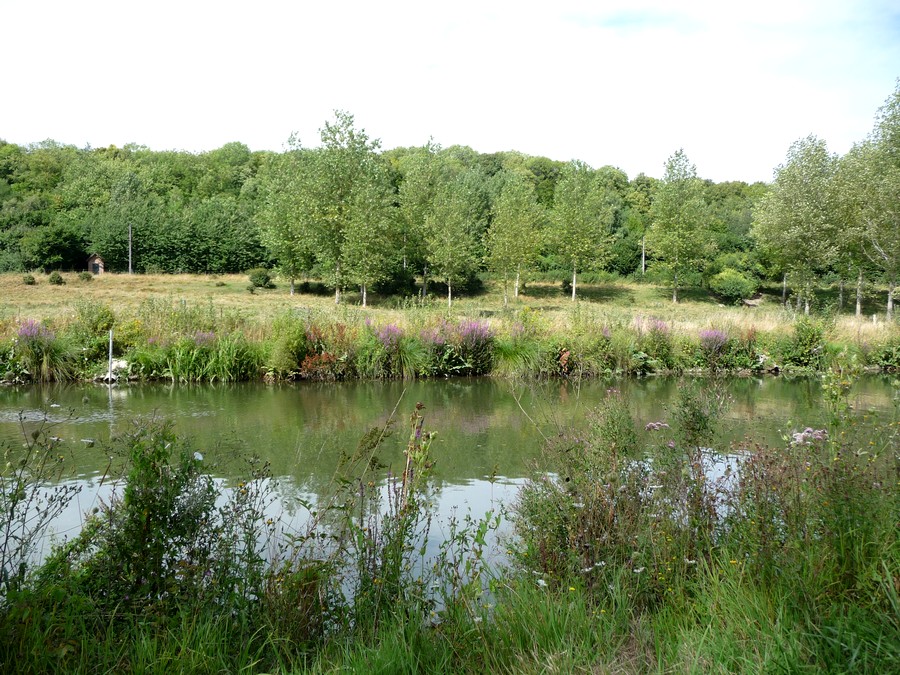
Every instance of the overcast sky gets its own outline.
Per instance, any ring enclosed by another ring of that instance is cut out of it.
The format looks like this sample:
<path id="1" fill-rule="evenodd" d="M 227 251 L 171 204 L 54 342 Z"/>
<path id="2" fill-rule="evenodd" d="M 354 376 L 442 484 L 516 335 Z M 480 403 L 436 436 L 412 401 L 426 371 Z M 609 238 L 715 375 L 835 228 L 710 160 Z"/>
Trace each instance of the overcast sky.
<path id="1" fill-rule="evenodd" d="M 559 160 L 581 159 L 596 167 L 609 164 L 635 175 L 661 176 L 666 158 L 682 147 L 703 177 L 715 180 L 769 180 L 793 141 L 812 133 L 826 140 L 831 150 L 842 154 L 871 130 L 876 111 L 895 89 L 900 72 L 900 2 L 877 0 L 593 0 L 332 1 L 62 0 L 1 0 L 3 61 L 0 138 L 22 145 L 50 138 L 80 147 L 135 143 L 159 150 L 206 151 L 237 140 L 256 150 L 281 150 L 293 131 L 305 146 L 318 145 L 318 130 L 335 109 L 347 110 L 385 148 L 425 144 L 430 137 L 443 146 L 466 144 L 481 152 L 512 150 Z"/>

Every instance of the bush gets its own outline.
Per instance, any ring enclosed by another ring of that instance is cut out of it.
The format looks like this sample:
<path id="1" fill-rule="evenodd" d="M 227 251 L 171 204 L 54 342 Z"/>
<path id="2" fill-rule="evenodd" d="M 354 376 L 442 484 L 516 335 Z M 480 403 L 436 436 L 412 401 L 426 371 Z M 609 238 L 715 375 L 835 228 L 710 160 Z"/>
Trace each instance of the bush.
<path id="1" fill-rule="evenodd" d="M 91 272 L 87 271 L 81 271 L 78 275 L 78 280 L 82 282 L 89 282 L 93 281 L 94 276 Z"/>
<path id="2" fill-rule="evenodd" d="M 247 271 L 252 287 L 257 288 L 270 289 L 275 287 L 268 269 L 262 268 L 255 268 Z"/>
<path id="3" fill-rule="evenodd" d="M 66 283 L 65 280 L 59 271 L 53 271 L 48 278 L 48 282 L 53 285 L 63 285 Z"/>
<path id="4" fill-rule="evenodd" d="M 712 277 L 710 281 L 710 288 L 725 300 L 736 304 L 747 298 L 751 297 L 757 290 L 757 281 L 753 278 L 736 270 L 727 267 L 726 269 Z"/>
<path id="5" fill-rule="evenodd" d="M 783 346 L 783 361 L 785 366 L 814 370 L 818 370 L 823 367 L 826 348 L 824 324 L 804 317 L 797 320 L 793 337 Z"/>
<path id="6" fill-rule="evenodd" d="M 30 286 L 36 284 L 36 280 L 33 274 L 25 274 L 23 277 L 23 283 Z"/>

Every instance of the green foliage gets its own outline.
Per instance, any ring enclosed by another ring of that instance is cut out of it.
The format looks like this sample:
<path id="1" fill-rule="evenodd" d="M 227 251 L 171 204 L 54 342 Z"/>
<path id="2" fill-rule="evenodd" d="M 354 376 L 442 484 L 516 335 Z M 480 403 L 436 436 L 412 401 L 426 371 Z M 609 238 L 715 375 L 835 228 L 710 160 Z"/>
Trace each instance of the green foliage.
<path id="1" fill-rule="evenodd" d="M 825 332 L 825 326 L 821 321 L 813 320 L 801 316 L 796 322 L 794 328 L 794 335 L 784 343 L 782 357 L 783 362 L 786 367 L 792 367 L 804 369 L 817 370 L 821 369 L 825 362 L 826 353 Z"/>
<path id="2" fill-rule="evenodd" d="M 703 261 L 713 257 L 715 242 L 709 231 L 709 213 L 703 197 L 703 187 L 696 174 L 696 167 L 690 163 L 682 149 L 668 159 L 662 184 L 656 194 L 650 211 L 653 221 L 647 235 L 647 246 L 656 259 L 655 266 L 661 270 L 673 288 L 673 301 L 677 302 L 678 291 L 690 273 L 702 268 Z"/>
<path id="3" fill-rule="evenodd" d="M 101 512 L 87 521 L 80 535 L 57 549 L 39 570 L 39 584 L 61 586 L 101 611 L 146 611 L 166 614 L 176 609 L 224 607 L 241 612 L 262 594 L 265 565 L 259 539 L 265 532 L 263 512 L 267 499 L 262 483 L 264 473 L 255 475 L 251 482 L 242 482 L 229 492 L 223 504 L 217 502 L 219 490 L 204 469 L 203 459 L 175 437 L 168 425 L 152 421 L 138 425 L 121 439 L 128 463 L 127 481 L 123 493 L 101 508 Z"/>
<path id="4" fill-rule="evenodd" d="M 752 297 L 757 289 L 757 284 L 756 280 L 749 276 L 736 270 L 728 268 L 717 274 L 710 279 L 710 288 L 725 300 L 738 305 L 742 300 Z"/>
<path id="5" fill-rule="evenodd" d="M 83 271 L 78 273 L 78 280 L 85 283 L 92 282 L 95 276 L 90 272 L 87 271 Z"/>
<path id="6" fill-rule="evenodd" d="M 54 271 L 49 274 L 48 279 L 48 283 L 52 285 L 64 285 L 66 282 L 64 278 L 59 271 Z"/>
<path id="7" fill-rule="evenodd" d="M 298 318 L 290 314 L 283 314 L 276 318 L 272 326 L 272 336 L 266 363 L 267 372 L 275 379 L 292 379 L 298 376 L 302 364 L 310 350 L 307 339 L 306 324 Z"/>
<path id="8" fill-rule="evenodd" d="M 8 367 L 13 372 L 15 380 L 44 382 L 57 381 L 65 381 L 73 377 L 73 356 L 68 346 L 47 327 L 29 318 L 19 325 L 9 358 Z"/>
<path id="9" fill-rule="evenodd" d="M 252 287 L 257 288 L 270 289 L 275 287 L 268 269 L 262 268 L 256 268 L 248 270 L 247 274 Z"/>
<path id="10" fill-rule="evenodd" d="M 59 449 L 59 440 L 50 435 L 50 426 L 45 419 L 33 432 L 25 435 L 23 447 L 15 447 L 7 443 L 0 444 L 0 545 L 0 614 L 4 611 L 20 589 L 26 584 L 37 545 L 45 533 L 46 528 L 62 513 L 81 490 L 81 486 L 67 482 L 64 458 Z"/>
<path id="11" fill-rule="evenodd" d="M 563 168 L 554 194 L 553 225 L 550 237 L 554 251 L 560 258 L 565 268 L 572 273 L 572 300 L 576 297 L 578 272 L 602 267 L 607 261 L 611 244 L 611 230 L 615 216 L 612 192 L 604 182 L 603 175 L 581 162 L 572 161 Z"/>
<path id="12" fill-rule="evenodd" d="M 36 280 L 33 274 L 25 274 L 23 277 L 23 284 L 27 285 L 32 286 L 36 284 Z"/>

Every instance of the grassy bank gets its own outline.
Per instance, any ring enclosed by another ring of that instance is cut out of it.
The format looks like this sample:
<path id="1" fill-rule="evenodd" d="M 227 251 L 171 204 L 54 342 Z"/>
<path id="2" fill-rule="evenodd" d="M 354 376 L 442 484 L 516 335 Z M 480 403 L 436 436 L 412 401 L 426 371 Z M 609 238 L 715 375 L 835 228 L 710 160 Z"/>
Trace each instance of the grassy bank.
<path id="1" fill-rule="evenodd" d="M 430 377 L 485 374 L 532 377 L 575 377 L 703 370 L 726 371 L 821 371 L 837 361 L 872 368 L 900 367 L 900 330 L 896 325 L 829 312 L 808 319 L 782 307 L 774 297 L 764 296 L 757 307 L 724 307 L 700 292 L 673 306 L 662 287 L 621 282 L 586 288 L 584 301 L 569 302 L 555 285 L 531 284 L 526 295 L 506 308 L 494 292 L 468 298 L 448 309 L 440 300 L 392 300 L 378 307 L 335 306 L 330 297 L 309 293 L 290 296 L 284 287 L 247 292 L 246 277 L 103 275 L 86 282 L 74 276 L 63 285 L 24 285 L 18 276 L 0 276 L 0 291 L 11 300 L 0 309 L 0 375 L 7 381 L 63 380 L 101 376 L 108 371 L 108 331 L 113 330 L 113 349 L 120 377 L 188 382 L 269 379 L 307 379 L 320 380 Z"/>
<path id="2" fill-rule="evenodd" d="M 890 672 L 900 658 L 900 483 L 900 419 L 895 415 L 873 430 L 847 405 L 844 373 L 825 377 L 831 422 L 825 429 L 798 429 L 779 447 L 743 446 L 724 455 L 715 451 L 717 419 L 727 402 L 712 388 L 687 385 L 669 417 L 636 429 L 626 402 L 612 389 L 585 433 L 549 439 L 544 459 L 513 505 L 500 512 L 459 517 L 449 523 L 432 523 L 429 472 L 435 458 L 420 409 L 409 418 L 405 468 L 386 477 L 378 469 L 379 444 L 387 429 L 375 429 L 347 454 L 330 497 L 298 506 L 309 513 L 303 531 L 281 531 L 270 508 L 274 487 L 264 467 L 250 462 L 243 480 L 223 490 L 210 476 L 202 453 L 184 445 L 164 424 L 141 423 L 114 444 L 126 467 L 119 497 L 89 517 L 81 534 L 62 545 L 39 566 L 29 566 L 27 546 L 70 493 L 63 487 L 49 502 L 39 486 L 63 469 L 52 436 L 29 434 L 25 450 L 7 448 L 3 475 L 0 604 L 0 667 L 6 672 L 501 672 Z M 513 528 L 501 541 L 504 563 L 489 565 L 491 535 L 503 519 Z M 426 558 L 421 545 L 430 529 L 440 526 L 444 542 L 436 556 Z"/>

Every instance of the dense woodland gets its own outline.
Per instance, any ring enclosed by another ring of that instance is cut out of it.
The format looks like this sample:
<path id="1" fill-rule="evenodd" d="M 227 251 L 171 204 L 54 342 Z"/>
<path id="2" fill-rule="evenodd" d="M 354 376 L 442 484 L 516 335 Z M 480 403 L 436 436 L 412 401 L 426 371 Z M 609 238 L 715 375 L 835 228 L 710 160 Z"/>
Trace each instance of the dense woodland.
<path id="1" fill-rule="evenodd" d="M 621 170 L 507 152 L 482 154 L 464 146 L 441 147 L 435 144 L 385 150 L 342 111 L 324 125 L 318 147 L 307 148 L 292 136 L 284 152 L 253 152 L 239 142 L 203 154 L 151 150 L 142 146 L 78 148 L 47 141 L 23 147 L 0 141 L 0 272 L 84 268 L 89 253 L 99 253 L 113 272 L 128 269 L 128 228 L 132 227 L 134 271 L 226 273 L 262 266 L 276 269 L 288 282 L 310 277 L 324 281 L 339 302 L 342 289 L 360 289 L 365 304 L 368 293 L 408 293 L 415 278 L 427 290 L 444 294 L 449 302 L 487 272 L 502 285 L 505 298 L 516 296 L 525 280 L 562 280 L 575 299 L 579 282 L 617 275 L 669 283 L 675 302 L 682 287 L 705 286 L 730 302 L 752 297 L 760 281 L 783 282 L 786 295 L 808 310 L 813 289 L 826 282 L 856 293 L 858 310 L 863 292 L 875 283 L 888 287 L 888 314 L 900 267 L 900 86 L 877 113 L 873 131 L 842 157 L 829 152 L 824 140 L 811 136 L 793 143 L 771 184 L 705 181 L 680 149 L 670 157 L 662 180 L 639 175 L 631 179 Z"/>

